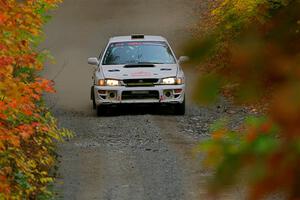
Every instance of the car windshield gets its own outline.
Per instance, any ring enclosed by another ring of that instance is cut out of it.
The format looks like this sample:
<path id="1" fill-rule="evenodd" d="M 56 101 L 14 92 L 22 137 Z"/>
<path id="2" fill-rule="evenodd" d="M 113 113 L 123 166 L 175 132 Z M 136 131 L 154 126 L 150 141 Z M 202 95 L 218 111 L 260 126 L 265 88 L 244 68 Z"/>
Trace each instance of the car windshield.
<path id="1" fill-rule="evenodd" d="M 105 54 L 102 65 L 115 65 L 136 64 L 175 64 L 176 62 L 172 53 L 167 43 L 163 42 L 120 42 L 116 43 L 112 43 L 108 48 Z"/>

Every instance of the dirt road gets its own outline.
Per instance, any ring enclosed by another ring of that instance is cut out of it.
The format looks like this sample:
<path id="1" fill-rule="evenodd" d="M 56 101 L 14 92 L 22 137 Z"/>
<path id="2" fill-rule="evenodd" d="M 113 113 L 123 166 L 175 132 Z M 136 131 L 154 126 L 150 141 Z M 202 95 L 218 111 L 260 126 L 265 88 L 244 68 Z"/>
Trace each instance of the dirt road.
<path id="1" fill-rule="evenodd" d="M 61 126 L 68 128 L 74 131 L 76 135 L 74 139 L 60 146 L 61 161 L 59 171 L 61 177 L 55 187 L 60 199 L 75 200 L 89 200 L 93 199 L 114 200 L 181 200 L 206 199 L 204 187 L 205 178 L 207 174 L 201 167 L 200 162 L 201 156 L 196 157 L 192 154 L 192 150 L 199 141 L 208 136 L 208 128 L 210 123 L 224 116 L 235 115 L 237 120 L 241 120 L 243 116 L 243 110 L 236 110 L 235 114 L 227 114 L 229 105 L 223 103 L 211 108 L 196 107 L 188 100 L 187 116 L 181 117 L 163 115 L 163 111 L 153 112 L 151 108 L 145 108 L 139 109 L 135 107 L 128 108 L 117 116 L 96 118 L 89 99 L 89 90 L 91 83 L 92 67 L 87 65 L 87 57 L 98 55 L 110 36 L 141 33 L 165 36 L 180 56 L 180 46 L 190 36 L 189 29 L 198 19 L 198 15 L 206 8 L 206 1 L 183 0 L 66 0 L 59 9 L 53 13 L 54 18 L 46 28 L 47 38 L 43 46 L 51 51 L 56 59 L 56 64 L 48 64 L 44 73 L 50 79 L 54 79 L 56 83 L 57 94 L 47 98 L 47 102 L 59 120 Z M 193 72 L 187 71 L 189 94 L 193 84 Z"/>

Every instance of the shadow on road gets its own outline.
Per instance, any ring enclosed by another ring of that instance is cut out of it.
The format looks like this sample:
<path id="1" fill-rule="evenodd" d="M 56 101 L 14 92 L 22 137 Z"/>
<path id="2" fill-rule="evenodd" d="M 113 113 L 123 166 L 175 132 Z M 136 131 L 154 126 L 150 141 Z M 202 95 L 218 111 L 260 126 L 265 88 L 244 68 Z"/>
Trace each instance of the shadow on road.
<path id="1" fill-rule="evenodd" d="M 171 105 L 148 105 L 143 104 L 139 105 L 123 105 L 109 106 L 105 108 L 105 111 L 104 111 L 102 116 L 105 117 L 121 116 L 132 115 L 174 115 L 174 107 Z M 96 110 L 94 114 L 96 115 Z"/>

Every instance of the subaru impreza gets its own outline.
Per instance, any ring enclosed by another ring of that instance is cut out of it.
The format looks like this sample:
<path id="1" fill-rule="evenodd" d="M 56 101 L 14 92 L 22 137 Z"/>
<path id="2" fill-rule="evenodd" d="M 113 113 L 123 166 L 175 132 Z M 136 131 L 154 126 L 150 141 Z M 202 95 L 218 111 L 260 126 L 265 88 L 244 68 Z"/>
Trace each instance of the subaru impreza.
<path id="1" fill-rule="evenodd" d="M 98 117 L 103 114 L 108 106 L 124 104 L 161 104 L 169 106 L 174 114 L 181 115 L 185 115 L 185 76 L 180 64 L 189 59 L 184 56 L 177 59 L 167 40 L 160 36 L 136 35 L 126 36 L 114 37 L 110 39 L 103 52 L 99 57 L 92 57 L 87 60 L 89 64 L 96 66 L 93 75 L 93 84 L 91 88 L 91 99 L 93 103 L 93 108 L 97 110 Z"/>

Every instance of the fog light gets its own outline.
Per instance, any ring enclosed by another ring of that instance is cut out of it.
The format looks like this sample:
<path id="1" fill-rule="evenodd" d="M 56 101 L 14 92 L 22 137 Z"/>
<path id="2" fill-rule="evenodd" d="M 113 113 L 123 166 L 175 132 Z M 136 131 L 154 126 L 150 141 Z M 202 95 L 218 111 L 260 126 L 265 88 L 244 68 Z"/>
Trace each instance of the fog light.
<path id="1" fill-rule="evenodd" d="M 115 98 L 116 96 L 117 95 L 113 92 L 112 91 L 109 95 L 110 98 Z"/>
<path id="2" fill-rule="evenodd" d="M 172 92 L 168 90 L 164 92 L 164 94 L 167 98 L 171 97 L 172 93 Z"/>
<path id="3" fill-rule="evenodd" d="M 98 90 L 98 93 L 102 95 L 106 94 L 106 91 L 104 90 Z"/>
<path id="4" fill-rule="evenodd" d="M 177 94 L 182 92 L 182 89 L 176 89 L 175 88 L 174 93 L 178 93 Z"/>

